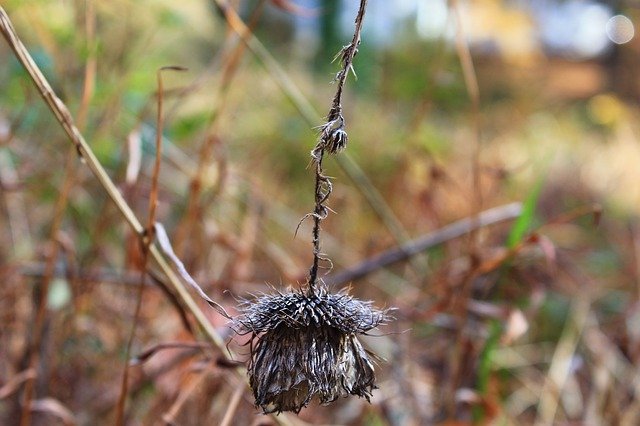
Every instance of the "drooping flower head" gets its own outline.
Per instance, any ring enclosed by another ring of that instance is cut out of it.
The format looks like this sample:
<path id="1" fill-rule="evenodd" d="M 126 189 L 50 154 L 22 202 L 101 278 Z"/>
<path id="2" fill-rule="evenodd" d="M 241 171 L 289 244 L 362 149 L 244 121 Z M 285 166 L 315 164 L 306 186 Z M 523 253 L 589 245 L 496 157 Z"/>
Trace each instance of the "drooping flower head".
<path id="1" fill-rule="evenodd" d="M 365 333 L 387 320 L 387 312 L 373 308 L 371 303 L 358 300 L 345 293 L 330 294 L 322 290 L 311 294 L 303 291 L 259 296 L 253 301 L 247 301 L 241 307 L 242 315 L 235 320 L 236 331 L 241 334 L 251 334 L 251 357 L 248 367 L 248 373 L 256 404 L 266 413 L 288 411 L 298 412 L 315 397 L 324 405 L 342 396 L 355 395 L 369 399 L 375 386 L 375 375 L 370 353 L 364 349 L 356 335 Z"/>

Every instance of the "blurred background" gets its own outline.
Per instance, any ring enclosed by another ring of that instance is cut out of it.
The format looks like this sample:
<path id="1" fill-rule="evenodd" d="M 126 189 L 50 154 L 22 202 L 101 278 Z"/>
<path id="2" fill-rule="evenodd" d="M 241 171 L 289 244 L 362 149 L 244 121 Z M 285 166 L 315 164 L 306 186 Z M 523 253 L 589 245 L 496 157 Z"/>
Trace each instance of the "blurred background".
<path id="1" fill-rule="evenodd" d="M 144 291 L 139 320 L 134 319 L 142 261 L 137 238 L 78 155 L 4 40 L 0 48 L 0 424 L 19 424 L 28 386 L 33 424 L 114 424 L 131 326 L 138 324 L 130 358 L 151 351 L 131 368 L 126 424 L 341 424 L 348 425 L 501 424 L 640 424 L 640 124 L 640 41 L 634 32 L 640 16 L 640 1 L 544 0 L 369 0 L 360 49 L 355 61 L 356 78 L 348 77 L 343 105 L 350 142 L 344 155 L 324 161 L 335 188 L 328 204 L 334 211 L 323 224 L 322 245 L 335 267 L 325 278 L 336 291 L 350 284 L 350 293 L 381 307 L 396 307 L 395 320 L 366 338 L 366 345 L 383 359 L 377 365 L 379 387 L 370 402 L 346 397 L 325 408 L 313 403 L 299 415 L 261 416 L 241 372 L 225 360 L 226 349 L 206 344 L 189 313 L 155 273 Z M 313 177 L 309 155 L 336 88 L 331 83 L 340 65 L 331 59 L 352 39 L 357 0 L 181 0 L 2 0 L 21 40 L 70 112 L 98 158 L 140 219 L 147 217 L 156 141 L 157 70 L 166 65 L 186 67 L 188 72 L 163 72 L 164 127 L 157 218 L 166 228 L 179 258 L 205 291 L 234 315 L 240 298 L 303 284 L 312 259 L 310 221 L 295 227 L 313 207 Z M 396 250 L 429 233 L 443 238 L 420 253 L 352 280 L 339 274 L 387 250 Z M 227 320 L 203 303 L 198 305 L 242 362 L 247 356 L 246 338 L 232 336 Z M 227 22 L 236 12 L 252 30 L 248 49 Z M 503 218 L 487 227 L 474 227 L 473 218 L 489 208 Z M 472 233 L 446 234 L 444 226 L 471 217 Z"/>

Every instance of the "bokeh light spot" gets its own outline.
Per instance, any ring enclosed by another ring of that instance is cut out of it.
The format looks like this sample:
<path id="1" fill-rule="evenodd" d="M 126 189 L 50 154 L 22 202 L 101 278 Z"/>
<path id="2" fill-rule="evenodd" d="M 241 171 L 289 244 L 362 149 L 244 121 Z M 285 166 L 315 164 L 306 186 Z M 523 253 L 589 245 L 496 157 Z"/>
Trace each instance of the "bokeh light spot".
<path id="1" fill-rule="evenodd" d="M 611 41 L 617 44 L 624 44 L 630 41 L 634 36 L 634 26 L 631 20 L 627 17 L 623 15 L 616 15 L 609 19 L 606 25 L 606 31 L 607 35 Z"/>

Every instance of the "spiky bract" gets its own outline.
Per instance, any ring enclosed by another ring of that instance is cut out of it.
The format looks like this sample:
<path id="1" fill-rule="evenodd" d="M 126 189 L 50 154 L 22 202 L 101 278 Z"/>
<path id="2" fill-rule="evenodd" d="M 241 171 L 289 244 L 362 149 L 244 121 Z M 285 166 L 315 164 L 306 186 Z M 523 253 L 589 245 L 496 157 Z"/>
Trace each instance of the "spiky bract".
<path id="1" fill-rule="evenodd" d="M 331 402 L 341 396 L 355 395 L 369 399 L 375 386 L 375 375 L 370 353 L 365 350 L 357 337 L 384 322 L 387 316 L 386 312 L 373 308 L 370 302 L 360 301 L 344 293 L 332 294 L 324 292 L 309 295 L 301 291 L 283 294 L 263 295 L 252 302 L 247 302 L 242 306 L 243 314 L 235 320 L 237 331 L 242 334 L 252 333 L 252 349 L 248 372 L 256 403 L 265 413 L 287 411 L 298 412 L 316 396 L 322 405 Z"/>

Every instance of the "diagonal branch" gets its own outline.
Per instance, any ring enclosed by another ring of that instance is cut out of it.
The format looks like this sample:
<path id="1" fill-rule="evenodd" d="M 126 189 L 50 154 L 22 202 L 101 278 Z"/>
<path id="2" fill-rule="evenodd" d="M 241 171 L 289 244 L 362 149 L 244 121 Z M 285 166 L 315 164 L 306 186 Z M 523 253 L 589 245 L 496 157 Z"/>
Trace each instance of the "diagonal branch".
<path id="1" fill-rule="evenodd" d="M 399 246 L 383 252 L 356 265 L 341 272 L 325 278 L 328 285 L 337 285 L 351 282 L 390 265 L 407 259 L 421 252 L 450 240 L 457 238 L 482 227 L 517 218 L 521 214 L 522 205 L 516 202 L 484 211 L 478 215 L 470 218 L 465 218 Z"/>

